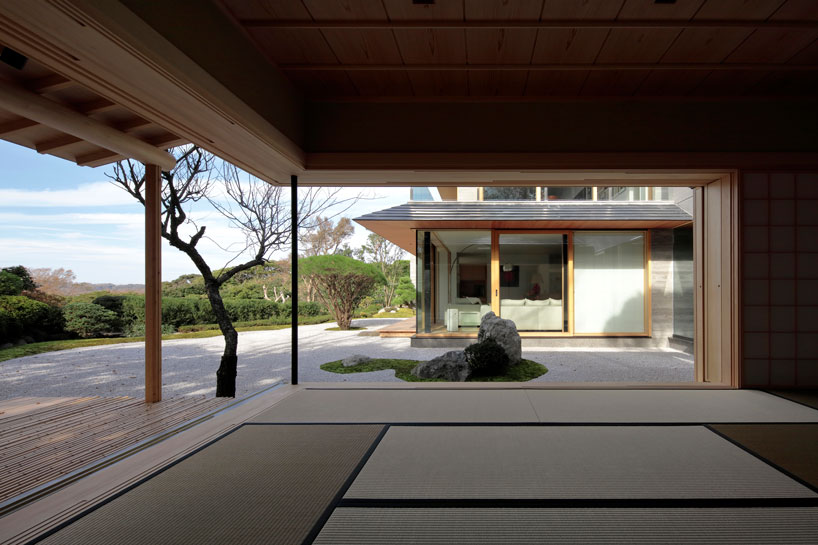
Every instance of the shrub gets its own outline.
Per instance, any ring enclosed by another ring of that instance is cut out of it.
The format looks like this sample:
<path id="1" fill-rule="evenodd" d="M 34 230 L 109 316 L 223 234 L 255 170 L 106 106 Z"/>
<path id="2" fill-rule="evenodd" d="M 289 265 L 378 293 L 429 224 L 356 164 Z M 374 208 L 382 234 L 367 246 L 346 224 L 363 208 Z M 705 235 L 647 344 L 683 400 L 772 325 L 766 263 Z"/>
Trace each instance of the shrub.
<path id="1" fill-rule="evenodd" d="M 113 312 L 99 305 L 91 303 L 70 303 L 65 306 L 63 310 L 66 322 L 65 329 L 78 335 L 84 338 L 89 338 L 98 337 L 104 334 L 114 331 L 119 321 L 117 315 Z"/>
<path id="2" fill-rule="evenodd" d="M 465 350 L 465 355 L 473 376 L 493 376 L 502 375 L 507 372 L 509 365 L 509 359 L 504 349 L 493 339 L 489 337 L 480 342 L 468 346 Z"/>
<path id="3" fill-rule="evenodd" d="M 130 325 L 125 329 L 124 334 L 127 337 L 145 337 L 145 326 L 144 322 L 137 322 Z M 173 325 L 167 324 L 162 324 L 161 329 L 162 335 L 166 335 L 176 333 L 176 329 Z"/>
<path id="4" fill-rule="evenodd" d="M 19 296 L 23 290 L 23 280 L 18 276 L 7 271 L 0 271 L 0 295 L 11 296 Z"/>
<path id="5" fill-rule="evenodd" d="M 298 316 L 316 316 L 327 313 L 325 307 L 317 302 L 311 302 L 308 301 L 304 302 L 299 302 L 298 309 Z M 291 304 L 287 312 L 287 316 L 291 315 Z"/>
<path id="6" fill-rule="evenodd" d="M 10 341 L 15 340 L 22 334 L 19 324 L 9 312 L 2 308 L 0 308 L 0 345 Z"/>
<path id="7" fill-rule="evenodd" d="M 17 335 L 30 334 L 40 331 L 52 331 L 60 326 L 60 318 L 56 317 L 55 312 L 59 313 L 59 309 L 23 296 L 0 296 L 0 309 L 4 310 L 14 323 L 13 330 L 18 331 Z"/>
<path id="8" fill-rule="evenodd" d="M 37 286 L 33 279 L 29 270 L 25 267 L 19 264 L 18 266 L 6 267 L 2 269 L 2 272 L 6 272 L 14 275 L 21 279 L 22 283 L 22 290 L 35 290 Z M 19 296 L 19 293 L 15 294 Z"/>

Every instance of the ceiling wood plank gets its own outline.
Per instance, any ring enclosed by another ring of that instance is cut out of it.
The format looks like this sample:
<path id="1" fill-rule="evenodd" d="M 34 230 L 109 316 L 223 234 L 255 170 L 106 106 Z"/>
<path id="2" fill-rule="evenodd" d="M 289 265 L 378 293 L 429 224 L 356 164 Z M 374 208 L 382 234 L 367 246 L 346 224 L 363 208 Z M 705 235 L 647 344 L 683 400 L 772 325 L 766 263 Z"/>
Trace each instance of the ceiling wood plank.
<path id="1" fill-rule="evenodd" d="M 303 0 L 303 4 L 307 9 L 314 20 L 318 21 L 325 20 L 374 20 L 387 21 L 387 15 L 382 3 L 369 0 L 354 0 L 332 1 L 328 2 L 325 0 Z"/>
<path id="2" fill-rule="evenodd" d="M 688 20 L 692 18 L 704 3 L 705 0 L 676 0 L 672 3 L 658 3 L 653 0 L 626 0 L 618 16 L 619 19 L 650 19 L 654 20 L 667 19 L 673 19 Z"/>
<path id="3" fill-rule="evenodd" d="M 464 18 L 463 3 L 459 1 L 453 1 L 439 2 L 432 4 L 414 4 L 410 1 L 404 0 L 383 0 L 389 19 L 393 21 L 428 21 L 432 20 L 441 21 L 462 21 Z"/>
<path id="4" fill-rule="evenodd" d="M 678 37 L 663 56 L 661 61 L 672 63 L 708 62 L 721 62 L 726 58 L 749 36 L 752 31 L 747 29 L 685 29 Z"/>
<path id="5" fill-rule="evenodd" d="M 541 13 L 544 1 L 542 0 L 533 0 L 525 2 L 510 2 L 507 0 L 464 0 L 465 14 L 465 20 L 487 20 L 491 21 L 504 20 L 509 20 L 520 21 L 524 20 L 537 21 Z"/>
<path id="6" fill-rule="evenodd" d="M 783 63 L 787 61 L 811 43 L 818 38 L 818 30 L 785 30 L 758 29 L 750 36 L 724 61 L 728 63 Z"/>
<path id="7" fill-rule="evenodd" d="M 551 20 L 561 20 L 584 19 L 603 20 L 607 19 L 614 20 L 622 7 L 624 0 L 585 0 L 581 1 L 573 0 L 545 0 L 541 14 L 542 21 Z"/>
<path id="8" fill-rule="evenodd" d="M 391 30 L 382 29 L 370 29 L 366 30 L 346 29 L 327 29 L 322 32 L 335 55 L 342 64 L 398 64 L 402 62 L 401 56 Z"/>
<path id="9" fill-rule="evenodd" d="M 526 64 L 530 62 L 537 31 L 532 29 L 471 29 L 466 31 L 466 45 L 468 62 L 475 64 Z"/>
<path id="10" fill-rule="evenodd" d="M 695 15 L 694 19 L 714 19 L 765 20 L 778 10 L 783 4 L 782 0 L 707 0 Z"/>
<path id="11" fill-rule="evenodd" d="M 527 76 L 527 72 L 523 71 L 510 72 L 496 71 L 481 71 L 477 72 L 469 71 L 468 76 L 469 88 L 471 96 L 519 96 L 524 93 Z"/>
<path id="12" fill-rule="evenodd" d="M 284 73 L 296 87 L 308 98 L 315 98 L 331 96 L 357 96 L 358 92 L 348 75 L 345 71 L 291 71 Z"/>
<path id="13" fill-rule="evenodd" d="M 662 56 L 681 31 L 673 29 L 645 29 L 628 31 L 620 29 L 612 29 L 597 58 L 597 63 L 647 63 L 659 61 Z"/>
<path id="14" fill-rule="evenodd" d="M 586 96 L 632 96 L 651 72 L 647 70 L 640 70 L 628 71 L 614 70 L 612 71 L 598 71 L 590 72 L 581 91 L 581 95 Z"/>
<path id="15" fill-rule="evenodd" d="M 267 57 L 277 64 L 296 63 L 336 63 L 338 60 L 320 30 L 265 29 L 255 28 L 250 28 L 249 33 Z"/>
<path id="16" fill-rule="evenodd" d="M 593 63 L 608 34 L 606 29 L 594 29 L 573 28 L 569 29 L 539 29 L 535 48 L 531 63 L 539 64 L 558 63 Z"/>
<path id="17" fill-rule="evenodd" d="M 636 95 L 643 96 L 686 96 L 701 83 L 703 79 L 709 75 L 711 71 L 703 70 L 681 70 L 677 71 L 652 71 L 635 92 Z"/>
<path id="18" fill-rule="evenodd" d="M 791 20 L 818 21 L 818 3 L 813 0 L 787 0 L 774 14 L 770 16 L 770 21 Z"/>
<path id="19" fill-rule="evenodd" d="M 403 59 L 406 64 L 465 63 L 467 58 L 466 53 L 466 38 L 464 30 L 454 29 L 402 29 L 393 31 Z"/>
<path id="20" fill-rule="evenodd" d="M 469 94 L 468 73 L 464 71 L 455 72 L 435 71 L 407 71 L 415 96 L 422 96 L 426 97 L 441 96 L 445 97 L 454 96 L 465 96 Z"/>
<path id="21" fill-rule="evenodd" d="M 350 72 L 349 75 L 353 83 L 360 94 L 364 96 L 380 96 L 385 95 L 410 96 L 414 95 L 411 83 L 405 71 L 397 69 L 386 71 L 362 71 Z"/>
<path id="22" fill-rule="evenodd" d="M 548 72 L 540 71 L 529 72 L 525 90 L 525 96 L 573 96 L 578 95 L 581 91 L 589 72 L 585 71 L 552 71 Z"/>
<path id="23" fill-rule="evenodd" d="M 24 118 L 17 119 L 0 124 L 0 137 L 40 125 L 37 122 Z"/>
<path id="24" fill-rule="evenodd" d="M 218 0 L 239 19 L 248 18 L 270 18 L 287 20 L 310 19 L 310 14 L 301 0 Z"/>

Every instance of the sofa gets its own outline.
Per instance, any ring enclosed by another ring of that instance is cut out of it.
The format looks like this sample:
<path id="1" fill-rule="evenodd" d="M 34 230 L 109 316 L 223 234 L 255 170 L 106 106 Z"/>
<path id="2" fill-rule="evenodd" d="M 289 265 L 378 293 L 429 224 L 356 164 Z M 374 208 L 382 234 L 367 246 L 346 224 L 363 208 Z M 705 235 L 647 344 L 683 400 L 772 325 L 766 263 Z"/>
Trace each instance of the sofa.
<path id="1" fill-rule="evenodd" d="M 453 303 L 448 304 L 444 318 L 446 327 L 448 331 L 457 331 L 459 327 L 478 327 L 482 319 L 491 309 L 490 305 L 483 304 L 479 298 L 467 297 L 456 298 Z"/>
<path id="2" fill-rule="evenodd" d="M 513 320 L 518 330 L 549 331 L 562 331 L 564 322 L 562 301 L 557 299 L 534 300 L 524 299 L 500 299 L 500 314 L 501 318 Z"/>

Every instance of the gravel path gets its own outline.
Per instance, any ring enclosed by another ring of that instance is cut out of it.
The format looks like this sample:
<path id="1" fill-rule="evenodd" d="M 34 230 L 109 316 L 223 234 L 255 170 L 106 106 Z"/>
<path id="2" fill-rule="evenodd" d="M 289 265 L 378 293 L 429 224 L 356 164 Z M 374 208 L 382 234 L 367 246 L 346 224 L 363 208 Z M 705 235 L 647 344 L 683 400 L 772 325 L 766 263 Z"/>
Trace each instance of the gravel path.
<path id="1" fill-rule="evenodd" d="M 53 352 L 0 362 L 0 399 L 28 396 L 104 396 L 125 395 L 139 397 L 143 396 L 144 348 L 143 343 L 126 343 Z M 675 350 L 619 349 L 596 350 L 532 348 L 524 350 L 524 357 L 540 362 L 549 367 L 549 373 L 535 380 L 551 382 L 598 381 L 648 381 L 676 382 L 693 380 L 693 357 Z M 299 374 L 301 382 L 382 382 L 398 382 L 392 370 L 346 375 L 340 375 L 319 370 L 321 364 L 355 354 L 363 354 L 377 358 L 430 359 L 450 349 L 424 348 L 409 348 L 409 338 L 381 338 L 377 336 L 361 336 L 359 331 L 325 331 L 332 323 L 299 327 Z M 215 394 L 215 374 L 223 347 L 222 337 L 167 341 L 163 343 L 163 391 L 165 397 Z M 240 332 L 237 395 L 243 395 L 290 378 L 290 330 Z M 364 326 L 371 330 L 393 323 L 395 319 L 355 320 L 352 325 Z"/>

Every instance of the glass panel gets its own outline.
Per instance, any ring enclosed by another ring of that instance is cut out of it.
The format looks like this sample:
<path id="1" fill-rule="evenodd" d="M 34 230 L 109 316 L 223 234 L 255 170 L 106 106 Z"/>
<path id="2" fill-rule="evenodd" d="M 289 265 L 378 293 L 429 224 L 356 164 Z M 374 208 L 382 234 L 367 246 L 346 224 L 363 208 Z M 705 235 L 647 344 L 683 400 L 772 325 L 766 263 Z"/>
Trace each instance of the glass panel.
<path id="1" fill-rule="evenodd" d="M 542 200 L 592 200 L 592 187 L 542 187 Z"/>
<path id="2" fill-rule="evenodd" d="M 564 331 L 566 311 L 564 292 L 565 262 L 567 235 L 557 234 L 499 234 L 500 267 L 497 273 L 500 279 L 500 317 L 514 321 L 519 331 Z"/>
<path id="3" fill-rule="evenodd" d="M 536 187 L 483 187 L 483 198 L 485 201 L 500 200 L 521 200 L 532 201 L 536 200 Z"/>
<path id="4" fill-rule="evenodd" d="M 415 201 L 441 201 L 442 199 L 437 188 L 435 187 L 410 187 L 410 200 Z"/>
<path id="5" fill-rule="evenodd" d="M 652 190 L 652 200 L 662 201 L 666 201 L 671 200 L 670 195 L 670 187 L 653 187 Z"/>
<path id="6" fill-rule="evenodd" d="M 643 232 L 574 232 L 574 269 L 575 333 L 645 333 L 645 236 Z"/>
<path id="7" fill-rule="evenodd" d="M 476 332 L 482 317 L 491 310 L 491 300 L 489 271 L 491 258 L 491 231 L 419 231 L 417 239 L 417 331 L 421 333 L 436 333 L 464 331 Z"/>
<path id="8" fill-rule="evenodd" d="M 694 282 L 693 277 L 694 273 L 693 258 L 693 229 L 688 227 L 674 228 L 673 247 L 673 332 L 674 336 L 694 339 Z"/>
<path id="9" fill-rule="evenodd" d="M 597 200 L 637 201 L 644 200 L 648 200 L 648 187 L 623 187 L 615 186 L 613 187 L 599 187 Z"/>

